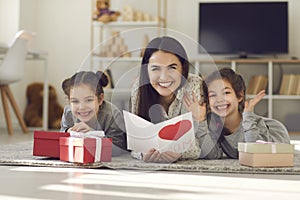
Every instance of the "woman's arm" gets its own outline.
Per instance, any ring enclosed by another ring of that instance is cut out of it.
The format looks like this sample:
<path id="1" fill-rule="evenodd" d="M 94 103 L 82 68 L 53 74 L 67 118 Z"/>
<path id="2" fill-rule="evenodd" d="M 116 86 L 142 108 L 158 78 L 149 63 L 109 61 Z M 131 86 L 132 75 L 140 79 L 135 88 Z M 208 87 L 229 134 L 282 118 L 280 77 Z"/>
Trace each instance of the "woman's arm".
<path id="1" fill-rule="evenodd" d="M 138 79 L 136 79 L 133 84 L 131 92 L 130 102 L 129 103 L 130 105 L 129 106 L 130 110 L 129 111 L 134 114 L 137 114 L 138 100 L 138 92 L 139 84 Z"/>

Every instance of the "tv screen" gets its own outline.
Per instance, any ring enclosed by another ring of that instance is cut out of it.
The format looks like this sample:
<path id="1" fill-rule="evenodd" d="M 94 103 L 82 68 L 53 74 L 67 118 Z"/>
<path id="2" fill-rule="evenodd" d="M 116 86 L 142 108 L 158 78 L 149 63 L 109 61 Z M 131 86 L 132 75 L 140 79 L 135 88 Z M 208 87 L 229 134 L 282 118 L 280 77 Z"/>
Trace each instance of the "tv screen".
<path id="1" fill-rule="evenodd" d="M 199 42 L 208 54 L 236 54 L 240 55 L 259 54 L 281 54 L 288 53 L 288 2 L 253 2 L 235 3 L 199 3 Z M 199 52 L 201 53 L 205 53 L 200 47 Z"/>

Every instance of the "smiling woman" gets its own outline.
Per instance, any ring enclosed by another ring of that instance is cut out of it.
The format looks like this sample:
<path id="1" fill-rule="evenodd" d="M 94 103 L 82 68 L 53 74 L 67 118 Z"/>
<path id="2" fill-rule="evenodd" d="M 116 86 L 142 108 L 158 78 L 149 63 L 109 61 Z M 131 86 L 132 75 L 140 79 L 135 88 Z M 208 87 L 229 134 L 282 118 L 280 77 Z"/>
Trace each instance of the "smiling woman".
<path id="1" fill-rule="evenodd" d="M 181 82 L 182 70 L 182 66 L 179 60 L 176 56 L 171 53 L 160 51 L 156 51 L 158 52 L 153 53 L 149 61 L 148 67 L 148 71 L 150 82 L 153 88 L 158 92 L 161 97 L 161 101 L 162 105 L 167 112 L 168 109 L 168 105 L 173 101 L 175 96 L 174 94 L 177 89 L 180 86 Z"/>
<path id="2" fill-rule="evenodd" d="M 132 91 L 131 102 L 131 112 L 153 123 L 158 123 L 191 111 L 190 107 L 184 103 L 184 96 L 190 96 L 193 102 L 199 103 L 202 101 L 201 96 L 201 90 L 202 80 L 199 75 L 189 74 L 189 61 L 185 50 L 181 44 L 175 39 L 170 37 L 165 36 L 156 38 L 149 42 L 145 50 L 141 65 L 139 81 L 135 83 Z M 147 162 L 173 162 L 179 159 L 195 159 L 199 158 L 200 152 L 200 148 L 189 150 L 180 154 L 172 152 L 162 152 L 162 153 L 155 149 L 151 149 L 143 156 L 143 160 Z M 193 112 L 194 122 L 194 126 L 197 127 L 197 122 L 195 119 L 201 118 L 201 112 L 194 114 Z"/>

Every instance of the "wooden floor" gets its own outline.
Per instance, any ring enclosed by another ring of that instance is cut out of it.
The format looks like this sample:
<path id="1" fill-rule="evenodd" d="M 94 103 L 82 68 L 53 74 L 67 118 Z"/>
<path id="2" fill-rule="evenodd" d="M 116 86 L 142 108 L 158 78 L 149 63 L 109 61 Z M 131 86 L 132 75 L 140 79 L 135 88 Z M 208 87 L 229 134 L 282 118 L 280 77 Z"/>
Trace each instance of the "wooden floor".
<path id="1" fill-rule="evenodd" d="M 237 174 L 205 173 L 196 173 L 161 171 L 121 170 L 97 169 L 83 169 L 40 167 L 14 166 L 0 166 L 0 199 L 11 200 L 71 199 L 81 200 L 86 199 L 104 199 L 115 200 L 119 199 L 144 200 L 154 200 L 158 199 L 167 200 L 171 199 L 174 200 L 191 199 L 195 200 L 202 199 L 213 200 L 218 199 L 227 200 L 241 199 L 250 200 L 269 199 L 276 200 L 289 199 L 287 200 L 299 199 L 300 195 L 300 175 Z M 5 144 L 33 140 L 33 129 L 30 129 L 30 133 L 24 134 L 20 130 L 16 130 L 13 136 L 9 136 L 5 129 L 0 129 L 0 145 Z M 294 139 L 299 138 L 298 134 L 291 138 Z"/>

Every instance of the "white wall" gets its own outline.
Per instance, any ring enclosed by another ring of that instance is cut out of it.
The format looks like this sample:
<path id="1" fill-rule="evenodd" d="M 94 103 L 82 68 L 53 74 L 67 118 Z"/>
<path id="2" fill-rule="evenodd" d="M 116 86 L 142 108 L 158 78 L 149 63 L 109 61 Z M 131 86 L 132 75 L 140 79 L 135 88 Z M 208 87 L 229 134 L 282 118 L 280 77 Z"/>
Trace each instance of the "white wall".
<path id="1" fill-rule="evenodd" d="M 71 75 L 78 70 L 81 64 L 90 51 L 90 1 L 86 0 L 17 0 L 0 0 L 0 12 L 4 7 L 14 7 L 14 12 L 6 12 L 6 17 L 0 14 L 1 18 L 5 25 L 10 24 L 15 24 L 17 28 L 10 30 L 0 27 L 0 41 L 8 42 L 6 38 L 12 38 L 17 30 L 22 29 L 33 30 L 36 34 L 33 46 L 39 49 L 45 50 L 49 53 L 47 57 L 48 61 L 49 83 L 55 87 L 59 96 L 59 100 L 63 106 L 65 101 L 60 85 L 63 80 Z M 37 61 L 27 61 L 25 77 L 22 81 L 12 85 L 13 92 L 22 112 L 24 111 L 26 103 L 25 94 L 26 86 L 32 82 L 43 82 L 44 79 L 43 62 Z M 5 126 L 3 110 L 1 102 L 0 111 L 0 127 Z M 18 127 L 16 118 L 11 110 L 11 115 L 13 118 L 14 125 Z M 15 10 L 20 10 L 17 13 Z"/>
<path id="2" fill-rule="evenodd" d="M 5 41 L 13 36 L 17 29 L 26 29 L 31 30 L 37 33 L 34 43 L 34 47 L 48 51 L 48 62 L 49 80 L 50 84 L 54 85 L 59 95 L 59 101 L 64 106 L 66 102 L 60 86 L 62 81 L 80 69 L 83 62 L 85 67 L 90 63 L 84 59 L 89 55 L 90 45 L 90 33 L 91 4 L 91 0 L 0 0 L 0 41 Z M 198 25 L 198 2 L 213 2 L 208 0 L 204 1 L 196 0 L 168 0 L 168 4 L 167 27 L 180 32 L 197 41 Z M 300 20 L 300 1 L 296 0 L 288 0 L 289 4 L 289 17 L 290 55 L 300 57 L 300 26 L 298 25 Z M 27 67 L 26 76 L 21 84 L 14 85 L 13 92 L 20 105 L 22 112 L 25 108 L 26 103 L 25 94 L 25 90 L 28 83 L 38 81 L 43 81 L 43 63 L 35 62 L 28 62 Z M 121 1 L 143 11 L 152 13 L 156 6 L 153 0 L 112 0 L 112 9 L 121 10 Z M 0 126 L 4 126 L 2 107 L 0 107 Z M 13 12 L 7 12 L 8 8 Z M 1 27 L 9 27 L 5 29 Z"/>
<path id="3" fill-rule="evenodd" d="M 19 26 L 19 0 L 0 0 L 0 41 L 3 42 L 10 42 L 10 41 L 14 35 L 18 30 Z"/>
<path id="4" fill-rule="evenodd" d="M 289 45 L 290 55 L 293 56 L 300 57 L 300 36 L 299 38 L 300 32 L 300 28 L 299 24 L 300 16 L 300 1 L 295 0 L 289 1 Z"/>
<path id="5" fill-rule="evenodd" d="M 49 55 L 47 57 L 48 61 L 49 83 L 54 85 L 59 95 L 61 103 L 64 103 L 63 96 L 60 85 L 63 80 L 64 79 L 70 76 L 79 69 L 81 63 L 85 58 L 89 52 L 90 44 L 90 1 L 82 0 L 47 0 L 39 1 L 37 0 L 37 12 L 36 27 L 38 48 L 48 51 Z"/>
<path id="6" fill-rule="evenodd" d="M 11 42 L 15 34 L 19 29 L 19 24 L 20 24 L 19 20 L 20 12 L 19 13 L 20 4 L 19 0 L 0 0 L 0 42 L 7 43 L 7 44 Z M 2 104 L 2 102 L 0 99 L 0 126 L 4 126 L 4 116 Z M 22 98 L 20 95 L 18 98 Z M 13 91 L 14 93 L 14 87 L 13 89 L 12 87 Z M 20 101 L 16 102 L 19 103 Z"/>

